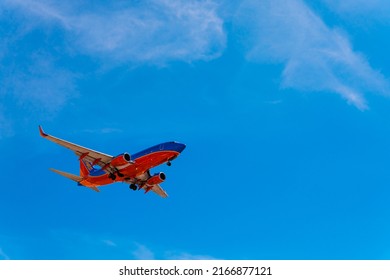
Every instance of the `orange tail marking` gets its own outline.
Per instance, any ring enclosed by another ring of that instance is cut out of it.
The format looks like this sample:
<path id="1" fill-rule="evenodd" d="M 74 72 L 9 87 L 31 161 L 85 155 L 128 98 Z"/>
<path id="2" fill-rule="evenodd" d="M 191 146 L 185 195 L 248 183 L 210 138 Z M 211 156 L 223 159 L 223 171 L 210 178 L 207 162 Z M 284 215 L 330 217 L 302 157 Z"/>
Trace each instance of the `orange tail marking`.
<path id="1" fill-rule="evenodd" d="M 83 160 L 80 160 L 80 176 L 86 178 L 84 177 L 88 177 L 89 173 L 90 173 Z"/>

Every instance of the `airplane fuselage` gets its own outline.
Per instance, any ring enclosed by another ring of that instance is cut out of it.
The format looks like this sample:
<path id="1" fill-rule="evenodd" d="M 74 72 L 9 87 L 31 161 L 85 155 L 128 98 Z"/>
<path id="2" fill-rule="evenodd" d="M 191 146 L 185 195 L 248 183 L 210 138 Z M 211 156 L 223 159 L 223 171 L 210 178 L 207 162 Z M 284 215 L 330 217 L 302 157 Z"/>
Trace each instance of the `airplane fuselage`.
<path id="1" fill-rule="evenodd" d="M 103 168 L 98 168 L 91 171 L 90 174 L 79 184 L 92 187 L 106 185 L 116 182 L 127 182 L 140 177 L 150 169 L 164 163 L 169 162 L 177 157 L 185 147 L 185 145 L 177 142 L 166 142 L 154 146 L 132 155 L 131 157 L 132 163 L 127 163 L 121 166 L 117 167 L 118 173 L 124 176 L 117 176 L 114 180 L 110 177 L 110 173 Z"/>
<path id="2" fill-rule="evenodd" d="M 113 156 L 75 144 L 71 142 L 55 137 L 44 132 L 40 125 L 39 130 L 41 137 L 71 150 L 75 153 L 79 160 L 80 168 L 80 175 L 73 174 L 52 168 L 50 168 L 51 171 L 74 181 L 79 185 L 86 187 L 97 192 L 100 191 L 98 187 L 117 182 L 125 182 L 129 184 L 129 188 L 133 190 L 139 190 L 144 189 L 147 194 L 150 190 L 165 199 L 168 195 L 160 185 L 166 178 L 165 174 L 161 172 L 154 174 L 150 174 L 150 169 L 164 163 L 171 165 L 171 161 L 174 159 L 185 149 L 186 145 L 176 142 L 167 142 L 156 145 L 137 153 L 131 155 L 127 153 L 123 153 L 117 156 Z"/>

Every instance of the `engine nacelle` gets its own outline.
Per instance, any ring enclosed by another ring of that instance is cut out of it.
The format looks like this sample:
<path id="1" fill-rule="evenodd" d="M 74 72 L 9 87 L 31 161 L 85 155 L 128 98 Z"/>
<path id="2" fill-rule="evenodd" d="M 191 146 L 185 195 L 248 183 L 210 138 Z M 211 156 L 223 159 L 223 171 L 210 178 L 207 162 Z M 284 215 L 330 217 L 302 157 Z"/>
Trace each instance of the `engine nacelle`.
<path id="1" fill-rule="evenodd" d="M 111 160 L 110 165 L 114 167 L 118 167 L 129 163 L 131 162 L 131 158 L 130 154 L 126 153 L 123 153 L 123 154 L 117 156 Z"/>
<path id="2" fill-rule="evenodd" d="M 166 177 L 166 175 L 162 172 L 155 174 L 146 181 L 147 186 L 148 185 L 152 185 L 159 184 L 165 181 Z"/>

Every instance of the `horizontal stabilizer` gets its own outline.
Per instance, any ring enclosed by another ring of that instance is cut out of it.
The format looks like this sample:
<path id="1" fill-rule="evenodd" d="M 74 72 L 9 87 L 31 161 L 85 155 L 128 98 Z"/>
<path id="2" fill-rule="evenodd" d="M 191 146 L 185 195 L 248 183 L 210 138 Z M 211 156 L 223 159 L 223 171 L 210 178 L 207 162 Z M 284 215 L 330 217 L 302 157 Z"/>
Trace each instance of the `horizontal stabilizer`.
<path id="1" fill-rule="evenodd" d="M 76 182 L 79 182 L 83 180 L 83 178 L 77 175 L 72 174 L 58 170 L 51 168 L 50 169 L 50 170 L 58 174 L 63 176 Z"/>

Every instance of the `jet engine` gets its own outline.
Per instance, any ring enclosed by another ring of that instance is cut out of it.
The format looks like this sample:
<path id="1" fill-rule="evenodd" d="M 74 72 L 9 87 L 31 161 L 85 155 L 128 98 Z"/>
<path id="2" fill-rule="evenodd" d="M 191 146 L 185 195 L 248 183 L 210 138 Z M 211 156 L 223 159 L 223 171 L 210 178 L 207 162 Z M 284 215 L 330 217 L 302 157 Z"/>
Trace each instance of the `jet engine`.
<path id="1" fill-rule="evenodd" d="M 155 174 L 146 181 L 147 186 L 148 185 L 152 185 L 159 184 L 165 181 L 166 177 L 166 175 L 162 172 Z"/>
<path id="2" fill-rule="evenodd" d="M 130 154 L 126 153 L 123 153 L 123 154 L 117 156 L 111 160 L 110 165 L 114 167 L 118 167 L 129 163 L 131 162 L 131 158 Z"/>

